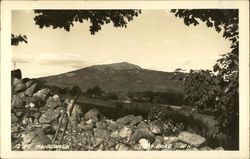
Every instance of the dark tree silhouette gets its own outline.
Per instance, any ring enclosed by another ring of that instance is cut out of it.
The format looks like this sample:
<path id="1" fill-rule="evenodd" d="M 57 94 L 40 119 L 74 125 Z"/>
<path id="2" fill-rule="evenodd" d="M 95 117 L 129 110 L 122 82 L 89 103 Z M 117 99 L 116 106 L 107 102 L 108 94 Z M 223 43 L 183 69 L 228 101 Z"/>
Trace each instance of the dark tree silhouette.
<path id="1" fill-rule="evenodd" d="M 190 72 L 184 80 L 184 84 L 186 88 L 186 97 L 193 103 L 198 103 L 199 105 L 208 106 L 214 104 L 217 111 L 217 119 L 219 123 L 220 131 L 226 134 L 231 137 L 230 141 L 232 141 L 231 149 L 239 149 L 239 24 L 238 9 L 213 9 L 199 10 L 201 9 L 187 10 L 179 9 L 170 11 L 177 17 L 183 18 L 186 25 L 199 25 L 199 20 L 206 23 L 207 27 L 214 27 L 217 32 L 223 32 L 223 37 L 231 41 L 231 51 L 223 55 L 217 62 L 214 66 L 213 72 L 201 70 L 195 71 Z M 195 85 L 199 85 L 198 87 Z"/>
<path id="2" fill-rule="evenodd" d="M 58 28 L 62 28 L 66 30 L 66 31 L 70 31 L 70 28 L 74 26 L 74 22 L 78 22 L 82 23 L 85 21 L 89 21 L 91 24 L 89 28 L 89 30 L 93 36 L 96 32 L 97 32 L 101 30 L 101 26 L 112 22 L 114 27 L 127 27 L 127 23 L 133 20 L 134 17 L 138 16 L 141 12 L 140 10 L 35 10 L 36 15 L 34 19 L 36 24 L 41 28 L 46 27 L 51 27 L 54 29 Z"/>
<path id="3" fill-rule="evenodd" d="M 20 35 L 22 34 L 17 35 L 11 34 L 11 45 L 15 46 L 19 45 L 20 42 L 23 42 L 28 43 L 26 35 Z"/>

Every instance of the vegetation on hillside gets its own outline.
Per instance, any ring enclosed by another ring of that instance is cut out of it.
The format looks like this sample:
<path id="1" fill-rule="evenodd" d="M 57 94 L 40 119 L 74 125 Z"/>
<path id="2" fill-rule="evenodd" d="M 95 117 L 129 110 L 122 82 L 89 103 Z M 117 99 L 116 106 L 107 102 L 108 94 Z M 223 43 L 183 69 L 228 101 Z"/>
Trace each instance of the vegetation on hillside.
<path id="1" fill-rule="evenodd" d="M 199 21 L 203 21 L 209 27 L 214 27 L 217 32 L 223 32 L 223 37 L 231 41 L 231 51 L 222 55 L 222 56 L 217 62 L 214 66 L 213 73 L 212 71 L 204 70 L 191 71 L 183 81 L 185 89 L 186 94 L 186 98 L 193 104 L 198 104 L 199 108 L 213 107 L 217 112 L 217 119 L 219 123 L 219 127 L 220 131 L 230 136 L 233 141 L 235 148 L 238 148 L 239 144 L 239 17 L 237 9 L 225 9 L 221 10 L 217 9 L 201 10 L 196 9 L 192 10 L 187 10 L 180 9 L 176 10 L 172 10 L 176 17 L 183 18 L 186 25 L 198 25 Z"/>

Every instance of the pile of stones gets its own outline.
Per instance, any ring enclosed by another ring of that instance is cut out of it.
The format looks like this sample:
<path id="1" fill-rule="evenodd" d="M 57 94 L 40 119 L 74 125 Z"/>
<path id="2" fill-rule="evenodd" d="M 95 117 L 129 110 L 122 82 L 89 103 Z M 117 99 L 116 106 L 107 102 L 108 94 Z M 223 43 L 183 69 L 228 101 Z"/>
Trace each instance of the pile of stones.
<path id="1" fill-rule="evenodd" d="M 59 96 L 51 93 L 49 88 L 40 87 L 35 80 L 28 79 L 21 79 L 12 77 L 11 120 L 12 150 L 26 151 L 29 150 L 41 150 L 52 151 L 56 150 L 87 151 L 95 151 L 99 150 L 104 151 L 106 150 L 111 151 L 154 151 L 191 150 L 214 150 L 206 145 L 206 139 L 196 134 L 185 131 L 181 131 L 177 136 L 164 136 L 162 127 L 151 121 L 143 119 L 142 116 L 127 115 L 116 120 L 109 119 L 100 113 L 98 109 L 92 108 L 87 113 L 83 113 L 81 106 L 77 104 L 71 99 L 66 99 L 62 100 Z M 216 150 L 223 150 L 222 146 L 215 149 Z"/>

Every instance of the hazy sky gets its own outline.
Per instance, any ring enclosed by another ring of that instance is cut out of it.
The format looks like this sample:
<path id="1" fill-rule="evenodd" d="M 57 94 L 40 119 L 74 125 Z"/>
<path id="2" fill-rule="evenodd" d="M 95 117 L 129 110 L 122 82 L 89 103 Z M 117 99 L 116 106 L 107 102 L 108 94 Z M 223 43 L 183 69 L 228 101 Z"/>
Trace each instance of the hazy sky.
<path id="1" fill-rule="evenodd" d="M 175 17 L 169 10 L 143 10 L 141 14 L 128 24 L 128 28 L 114 28 L 112 24 L 104 25 L 101 30 L 92 36 L 89 31 L 89 23 L 75 23 L 70 32 L 60 29 L 45 28 L 41 29 L 36 25 L 33 19 L 35 15 L 32 10 L 12 11 L 12 33 L 17 34 L 23 34 L 28 36 L 28 44 L 21 43 L 19 46 L 12 46 L 12 55 L 13 61 L 16 61 L 16 67 L 22 69 L 23 77 L 37 77 L 58 74 L 86 67 L 91 65 L 124 62 L 124 61 L 135 64 L 143 68 L 164 71 L 173 71 L 177 68 L 188 69 L 211 69 L 220 55 L 228 52 L 230 48 L 230 42 L 226 40 L 212 28 L 207 28 L 203 23 L 197 26 L 188 26 L 184 25 L 183 20 Z"/>

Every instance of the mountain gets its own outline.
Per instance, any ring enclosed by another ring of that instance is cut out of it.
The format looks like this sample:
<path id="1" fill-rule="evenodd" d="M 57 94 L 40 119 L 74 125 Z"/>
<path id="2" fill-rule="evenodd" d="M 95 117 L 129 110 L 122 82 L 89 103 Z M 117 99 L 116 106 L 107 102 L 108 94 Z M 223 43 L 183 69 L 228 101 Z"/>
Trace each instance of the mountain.
<path id="1" fill-rule="evenodd" d="M 96 65 L 77 70 L 57 75 L 39 78 L 41 80 L 45 82 L 49 85 L 55 85 L 63 87 L 71 87 L 77 84 L 84 91 L 97 85 L 101 87 L 104 91 L 109 92 L 115 92 L 122 91 L 126 92 L 130 91 L 135 92 L 148 91 L 163 92 L 171 90 L 178 92 L 183 92 L 183 86 L 179 83 L 170 79 L 174 76 L 174 72 L 166 72 L 144 69 L 136 65 L 125 62 L 117 63 L 101 65 Z"/>

